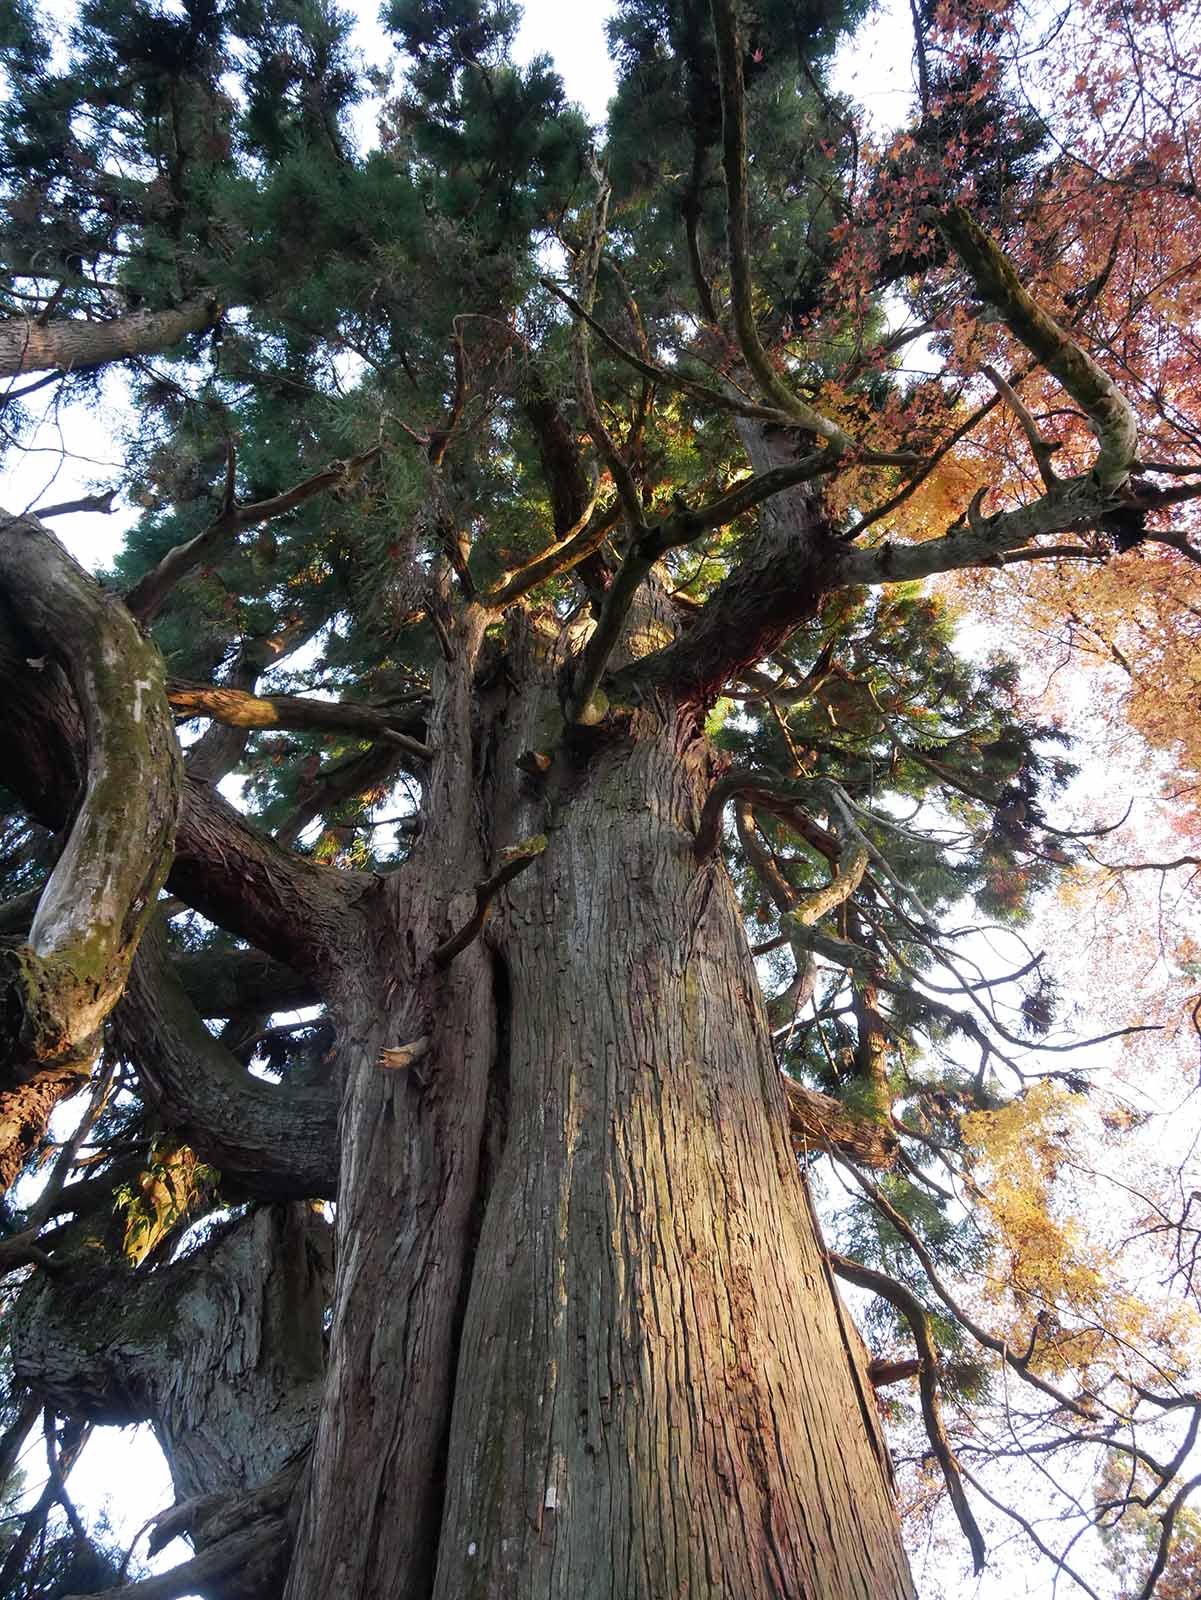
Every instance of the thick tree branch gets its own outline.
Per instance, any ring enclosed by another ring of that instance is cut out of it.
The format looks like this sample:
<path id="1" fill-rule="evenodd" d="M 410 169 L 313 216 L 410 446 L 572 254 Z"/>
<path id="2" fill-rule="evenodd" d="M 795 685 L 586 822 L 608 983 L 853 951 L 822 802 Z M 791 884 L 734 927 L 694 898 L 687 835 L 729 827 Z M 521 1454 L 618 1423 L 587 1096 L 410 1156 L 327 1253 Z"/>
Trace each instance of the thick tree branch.
<path id="1" fill-rule="evenodd" d="M 892 1131 L 870 1118 L 852 1113 L 833 1097 L 808 1088 L 787 1076 L 782 1078 L 789 1115 L 789 1129 L 794 1150 L 801 1156 L 817 1150 L 839 1155 L 850 1162 L 880 1170 L 891 1169 L 897 1162 L 898 1140 Z"/>
<path id="2" fill-rule="evenodd" d="M 115 508 L 113 503 L 119 491 L 115 488 L 107 491 L 49 505 L 39 505 L 34 508 L 34 514 L 43 521 L 62 515 L 85 513 L 112 514 Z"/>
<path id="3" fill-rule="evenodd" d="M 86 1596 L 68 1596 L 66 1600 L 111 1600 L 115 1597 L 129 1596 L 136 1600 L 173 1600 L 198 1593 L 225 1593 L 223 1586 L 230 1579 L 241 1578 L 244 1583 L 249 1572 L 265 1570 L 275 1575 L 277 1582 L 284 1577 L 292 1539 L 286 1516 L 276 1514 L 258 1518 L 195 1556 L 161 1573 L 112 1589 Z"/>
<path id="4" fill-rule="evenodd" d="M 114 1016 L 114 1032 L 121 1053 L 134 1066 L 145 1097 L 169 1128 L 178 1133 L 202 1159 L 219 1169 L 227 1192 L 263 1199 L 334 1198 L 337 1187 L 337 1095 L 331 1086 L 272 1085 L 246 1071 L 204 1025 L 167 957 L 161 928 L 149 931 L 131 973 L 126 993 Z"/>
<path id="5" fill-rule="evenodd" d="M 174 347 L 190 334 L 201 333 L 214 326 L 221 316 L 221 306 L 208 296 L 188 300 L 178 307 L 161 311 L 134 311 L 107 321 L 52 320 L 44 324 L 35 319 L 19 318 L 0 320 L 0 377 L 57 369 L 63 373 L 78 372 L 131 357 L 156 354 Z"/>
<path id="6" fill-rule="evenodd" d="M 294 845 L 311 822 L 322 816 L 329 817 L 337 809 L 370 794 L 381 796 L 392 784 L 399 769 L 407 763 L 397 747 L 389 742 L 377 741 L 368 748 L 328 764 L 300 785 L 297 802 L 275 831 L 275 839 L 282 845 Z"/>
<path id="7" fill-rule="evenodd" d="M 326 701 L 306 696 L 261 696 L 237 688 L 169 681 L 166 694 L 176 712 L 187 717 L 208 717 L 223 724 L 238 727 L 358 733 L 365 738 L 380 739 L 422 762 L 433 753 L 411 730 L 423 724 L 410 713 L 391 713 L 383 709 L 353 702 Z"/>
<path id="8" fill-rule="evenodd" d="M 323 1319 L 332 1281 L 332 1230 L 309 1206 L 299 1204 L 260 1207 L 215 1232 L 195 1251 L 150 1273 L 104 1263 L 94 1248 L 73 1256 L 69 1275 L 35 1279 L 23 1288 L 10 1320 L 14 1371 L 28 1388 L 70 1418 L 122 1425 L 151 1420 L 171 1471 L 178 1501 L 189 1505 L 186 1521 L 202 1554 L 260 1512 L 284 1518 L 311 1443 L 324 1379 Z M 278 1593 L 282 1572 L 247 1572 L 211 1592 L 221 1600 Z"/>
<path id="9" fill-rule="evenodd" d="M 593 503 L 588 503 L 581 523 L 569 528 L 564 535 L 521 568 L 508 574 L 481 599 L 481 604 L 489 610 L 503 610 L 534 587 L 580 565 L 596 554 L 619 519 L 621 511 L 620 501 L 614 499 L 611 505 L 599 514 L 595 514 Z"/>
<path id="10" fill-rule="evenodd" d="M 222 927 L 281 960 L 313 983 L 324 983 L 334 968 L 355 961 L 355 931 L 359 925 L 353 903 L 377 880 L 321 865 L 283 848 L 249 822 L 206 782 L 185 778 L 174 860 L 167 883 L 172 893 Z M 71 817 L 82 782 L 83 725 L 70 686 L 55 663 L 31 668 L 0 607 L 0 674 L 13 690 L 7 740 L 0 744 L 0 780 L 16 795 L 32 817 L 51 830 L 61 830 Z"/>
<path id="11" fill-rule="evenodd" d="M 658 690 L 683 700 L 710 701 L 730 679 L 770 655 L 802 621 L 814 614 L 823 596 L 839 583 L 837 563 L 846 557 L 819 499 L 807 481 L 841 460 L 830 452 L 796 457 L 796 436 L 743 420 L 737 428 L 757 473 L 715 504 L 723 508 L 690 512 L 681 530 L 703 531 L 715 514 L 725 518 L 734 496 L 739 497 L 736 515 L 761 503 L 760 527 L 743 556 L 702 607 L 695 621 L 675 642 L 617 671 L 605 689 L 616 703 Z"/>
<path id="12" fill-rule="evenodd" d="M 969 567 L 1003 564 L 1010 552 L 1020 552 L 1020 560 L 1037 557 L 1033 541 L 1047 535 L 1095 527 L 1111 511 L 1133 468 L 1137 452 L 1137 421 L 1133 408 L 1105 372 L 1028 294 L 1001 248 L 958 206 L 945 211 L 927 214 L 959 256 L 981 296 L 995 308 L 1012 332 L 1057 379 L 1087 415 L 1099 442 L 1098 455 L 1090 471 L 1070 479 L 1054 481 L 1040 498 L 1023 507 L 982 518 L 975 500 L 968 513 L 968 527 L 916 545 L 899 546 L 888 543 L 871 550 L 848 552 L 840 567 L 840 580 L 855 585 L 907 581 Z M 1139 499 L 1149 507 L 1162 506 L 1175 491 L 1167 490 Z"/>
<path id="13" fill-rule="evenodd" d="M 238 949 L 234 950 L 186 950 L 172 956 L 171 966 L 186 994 L 202 1017 L 229 1017 L 248 1012 L 277 1012 L 298 1009 L 316 1004 L 320 997 L 311 980 L 303 978 L 288 967 L 256 950 Z"/>

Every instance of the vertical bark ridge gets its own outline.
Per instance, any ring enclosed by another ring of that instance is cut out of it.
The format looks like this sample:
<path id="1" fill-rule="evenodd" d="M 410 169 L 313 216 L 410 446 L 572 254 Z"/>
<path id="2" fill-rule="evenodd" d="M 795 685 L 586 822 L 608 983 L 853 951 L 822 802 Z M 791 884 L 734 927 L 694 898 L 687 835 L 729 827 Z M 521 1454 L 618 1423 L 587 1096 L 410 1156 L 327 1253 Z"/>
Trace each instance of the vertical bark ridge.
<path id="1" fill-rule="evenodd" d="M 484 629 L 484 615 L 468 607 L 449 634 L 453 657 L 437 675 L 429 722 L 431 743 L 438 749 L 428 778 L 427 824 L 412 862 L 385 881 L 368 914 L 372 926 L 357 983 L 334 1000 L 346 1078 L 340 1121 L 341 1162 L 337 1226 L 338 1252 L 329 1373 L 286 1600 L 410 1596 L 417 1600 L 430 1592 L 442 1504 L 443 1471 L 464 1286 L 478 1229 L 479 1176 L 488 1085 L 497 1049 L 490 953 L 478 938 L 440 972 L 430 964 L 431 952 L 469 917 L 487 861 L 478 810 L 472 719 L 473 678 Z M 424 1036 L 431 1040 L 427 1054 L 405 1072 L 380 1067 L 380 1051 Z"/>
<path id="2" fill-rule="evenodd" d="M 703 750 L 685 719 L 657 723 L 644 712 L 635 742 L 597 752 L 562 815 L 551 819 L 546 856 L 511 888 L 500 936 L 513 979 L 510 1134 L 485 1216 L 462 1344 L 435 1596 L 520 1600 L 658 1600 L 665 1595 L 894 1600 L 912 1593 L 885 1480 L 863 1431 L 859 1399 L 822 1260 L 790 1149 L 777 1070 L 734 899 L 719 866 L 696 873 L 690 855 Z"/>

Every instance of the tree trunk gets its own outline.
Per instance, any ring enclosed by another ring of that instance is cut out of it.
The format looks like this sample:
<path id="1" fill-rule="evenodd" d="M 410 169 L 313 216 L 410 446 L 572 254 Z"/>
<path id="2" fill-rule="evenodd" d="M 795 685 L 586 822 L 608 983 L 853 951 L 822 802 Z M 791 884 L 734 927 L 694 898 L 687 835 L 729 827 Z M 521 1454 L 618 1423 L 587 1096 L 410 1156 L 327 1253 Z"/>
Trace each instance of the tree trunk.
<path id="1" fill-rule="evenodd" d="M 735 898 L 720 862 L 697 868 L 691 847 L 712 762 L 694 711 L 645 707 L 614 728 L 569 735 L 545 775 L 527 776 L 516 758 L 551 746 L 556 646 L 540 661 L 533 631 L 509 651 L 500 689 L 477 694 L 474 738 L 436 707 L 429 740 L 438 750 L 424 847 L 398 878 L 390 913 L 405 920 L 377 942 L 394 965 L 356 1021 L 342 1135 L 338 1274 L 331 1371 L 287 1600 L 385 1597 L 724 1597 L 893 1600 L 912 1595 L 873 1401 L 822 1254 L 790 1144 L 783 1092 Z M 439 912 L 501 848 L 543 833 L 547 849 L 509 889 L 488 931 L 440 973 L 430 953 L 470 904 Z M 428 1052 L 404 1072 L 374 1062 L 382 1027 L 397 1045 L 429 1037 Z"/>
<path id="2" fill-rule="evenodd" d="M 440 618 L 445 661 L 434 677 L 422 832 L 409 862 L 388 877 L 329 876 L 259 838 L 203 785 L 186 785 L 171 885 L 311 982 L 329 1003 L 343 1084 L 336 1164 L 315 1157 L 309 1108 L 281 1126 L 269 1197 L 320 1192 L 337 1165 L 336 1273 L 327 1372 L 286 1591 L 287 1600 L 584 1596 L 901 1600 L 911 1594 L 870 1385 L 825 1263 L 790 1144 L 784 1095 L 735 899 L 717 854 L 699 866 L 693 848 L 704 798 L 718 776 L 697 707 L 644 692 L 594 728 L 565 728 L 560 707 L 590 624 L 512 612 L 504 656 L 484 654 L 488 612 L 470 603 Z M 246 1110 L 198 1111 L 187 1061 L 219 1092 L 220 1078 L 181 1025 L 135 1050 L 172 1119 L 221 1123 L 225 1166 L 262 1144 Z M 223 1357 L 238 1323 L 222 1312 L 210 1356 L 196 1349 L 186 1370 L 212 1374 L 195 1440 L 251 1437 L 233 1409 L 224 1421 Z M 44 714 L 19 783 L 53 820 L 66 806 L 55 741 L 80 738 Z M 93 1349 L 73 1347 L 67 1330 L 20 1369 L 73 1412 Z M 622 657 L 635 660 L 671 638 L 671 607 L 653 583 L 627 627 Z M 136 1043 L 166 1003 L 145 949 L 121 1013 Z M 164 1435 L 194 1415 L 156 1375 L 140 1399 Z M 539 839 L 481 933 L 487 885 L 515 846 Z M 115 1396 L 145 1327 L 112 1311 Z M 273 1574 L 287 1526 L 271 1513 L 262 1569 Z M 47 689 L 30 670 L 17 718 L 34 716 Z M 306 1377 L 295 1440 L 306 1437 L 319 1385 Z M 248 1600 L 273 1600 L 278 1586 L 242 1575 Z M 201 1481 L 173 1443 L 181 1495 Z M 236 1530 L 205 1551 L 232 1562 Z"/>

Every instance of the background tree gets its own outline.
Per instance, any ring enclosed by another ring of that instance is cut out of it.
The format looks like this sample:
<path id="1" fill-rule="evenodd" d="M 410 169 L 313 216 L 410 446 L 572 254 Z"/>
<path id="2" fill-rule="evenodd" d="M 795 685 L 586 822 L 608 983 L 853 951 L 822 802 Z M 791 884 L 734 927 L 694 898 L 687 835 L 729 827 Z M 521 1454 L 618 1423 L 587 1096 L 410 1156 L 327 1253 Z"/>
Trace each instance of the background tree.
<path id="1" fill-rule="evenodd" d="M 1147 1550 L 1146 1596 L 1168 1560 L 1198 1421 L 1187 1220 L 1140 1191 L 1130 1220 L 1078 1221 L 1095 1145 L 1138 1124 L 1073 1066 L 1053 972 L 1019 932 L 1031 906 L 1090 846 L 1054 809 L 1073 771 L 1064 731 L 1025 703 L 1012 662 L 966 660 L 935 576 L 1013 568 L 1102 571 L 1137 617 L 1148 560 L 1192 572 L 1191 508 L 1201 489 L 1187 348 L 1164 356 L 1194 265 L 1151 186 L 1195 224 L 1185 18 L 1086 12 L 1037 47 L 1005 8 L 914 9 L 918 96 L 910 126 L 876 149 L 828 82 L 828 60 L 859 14 L 799 0 L 619 5 L 610 30 L 620 81 L 602 142 L 544 61 L 514 65 L 511 5 L 394 3 L 399 77 L 359 67 L 342 13 L 312 0 L 202 0 L 171 9 L 88 0 L 59 57 L 33 11 L 10 7 L 0 37 L 9 79 L 1 157 L 6 437 L 18 449 L 44 391 L 83 398 L 120 361 L 133 399 L 122 490 L 141 511 L 112 573 L 89 579 L 37 518 L 14 511 L 0 530 L 0 652 L 13 696 L 3 757 L 2 1174 L 46 1173 L 9 1206 L 10 1443 L 44 1407 L 73 1441 L 95 1423 L 150 1421 L 178 1495 L 154 1539 L 189 1533 L 196 1558 L 139 1592 L 253 1595 L 911 1595 L 880 1411 L 891 1412 L 906 1501 L 920 1518 L 935 1476 L 978 1568 L 1002 1516 L 1090 1593 L 1080 1533 L 1136 1512 L 1105 1548 Z M 1021 1454 L 1062 1531 L 997 1490 Z M 378 149 L 357 151 L 347 115 L 369 89 L 384 96 Z M 808 1186 L 818 1163 L 846 1187 L 821 1239 Z M 914 381 L 901 354 L 919 335 L 938 339 L 942 368 Z M 64 1143 L 46 1132 L 54 1105 L 86 1090 L 84 1118 Z M 1160 607 L 1161 661 L 1185 656 L 1189 618 Z M 834 1279 L 872 1295 L 865 1349 Z M 1125 1487 L 1093 1502 L 1076 1485 L 1105 1460 Z M 1141 1292 L 1165 1242 L 1176 1296 Z M 70 1500 L 54 1465 L 43 1511 Z M 1081 106 L 1113 138 L 1086 145 Z M 1032 58 L 1061 67 L 1032 95 Z M 181 752 L 171 723 L 208 724 Z"/>

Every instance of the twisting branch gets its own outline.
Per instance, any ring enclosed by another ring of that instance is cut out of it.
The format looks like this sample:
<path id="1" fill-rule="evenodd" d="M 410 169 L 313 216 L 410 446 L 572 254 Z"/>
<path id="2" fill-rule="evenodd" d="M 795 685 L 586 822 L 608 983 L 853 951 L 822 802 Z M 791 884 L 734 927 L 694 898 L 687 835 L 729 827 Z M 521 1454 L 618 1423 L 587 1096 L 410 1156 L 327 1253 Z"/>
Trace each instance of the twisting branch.
<path id="1" fill-rule="evenodd" d="M 888 1200 L 880 1189 L 851 1166 L 846 1170 L 875 1206 L 908 1245 L 920 1263 L 934 1293 L 955 1319 L 979 1344 L 995 1353 L 1027 1382 L 1073 1414 L 1089 1422 L 1095 1422 L 1097 1407 L 1104 1403 L 1087 1391 L 1085 1401 L 1070 1396 L 1032 1370 L 1027 1359 L 1013 1351 L 1005 1340 L 993 1335 L 970 1317 L 945 1286 L 924 1243 L 906 1219 Z M 1145 1459 L 1154 1469 L 1156 1462 L 1140 1451 L 1140 1459 Z"/>
<path id="2" fill-rule="evenodd" d="M 707 860 L 717 848 L 720 838 L 722 817 L 727 804 L 736 797 L 742 797 L 750 804 L 766 802 L 773 806 L 783 803 L 798 803 L 802 797 L 799 787 L 774 781 L 769 776 L 745 770 L 729 772 L 716 782 L 705 799 L 693 845 L 693 856 L 699 863 Z"/>
<path id="3" fill-rule="evenodd" d="M 1182 1484 L 1170 1502 L 1161 1520 L 1161 1533 L 1153 1562 L 1136 1600 L 1152 1600 L 1159 1578 L 1163 1573 L 1171 1546 L 1172 1535 L 1176 1518 L 1190 1495 L 1201 1485 L 1201 1472 Z"/>
<path id="4" fill-rule="evenodd" d="M 1110 511 L 1133 470 L 1137 452 L 1137 420 L 1131 404 L 1097 363 L 1027 292 L 1000 246 L 959 207 L 924 214 L 957 253 L 982 298 L 996 309 L 1013 334 L 1055 376 L 1088 417 L 1098 440 L 1099 451 L 1090 471 L 1069 479 L 1057 479 L 1040 498 L 1024 506 L 983 518 L 976 502 L 969 513 L 967 529 L 955 527 L 945 535 L 914 546 L 881 545 L 873 549 L 848 551 L 840 567 L 841 581 L 856 584 L 909 581 L 967 567 L 1002 563 L 1009 552 L 1020 551 L 1022 559 L 1033 559 L 1032 542 L 1042 536 L 1093 527 Z M 1140 495 L 1139 504 L 1155 510 L 1170 504 L 1180 491 L 1166 490 Z"/>
<path id="5" fill-rule="evenodd" d="M 1043 1541 L 1030 1521 L 991 1493 L 977 1477 L 965 1467 L 961 1469 L 964 1477 L 983 1498 L 1017 1524 L 1039 1552 L 1053 1562 L 1056 1568 L 1064 1572 L 1093 1600 L 1102 1600 L 1096 1590 L 1089 1584 L 1059 1555 Z"/>
<path id="6" fill-rule="evenodd" d="M 1 1059 L 4 1065 L 0 1103 L 0 1178 L 9 1182 L 43 1123 L 44 1106 L 26 1105 L 40 1075 L 49 1071 L 55 1083 L 43 1085 L 58 1099 L 96 1055 L 100 1027 L 119 997 L 134 953 L 169 866 L 180 799 L 182 763 L 166 698 L 161 657 L 118 602 L 69 557 L 52 534 L 34 517 L 5 517 L 0 523 L 0 588 L 29 646 L 28 665 L 43 675 L 49 662 L 61 663 L 82 713 L 87 779 L 66 843 L 39 900 L 25 944 L 3 952 Z"/>
<path id="7" fill-rule="evenodd" d="M 986 1564 L 987 1552 L 983 1537 L 967 1500 L 957 1462 L 946 1433 L 937 1386 L 939 1360 L 930 1329 L 928 1313 L 911 1291 L 886 1275 L 831 1251 L 827 1253 L 832 1270 L 843 1279 L 887 1299 L 904 1317 L 910 1328 L 921 1362 L 918 1374 L 919 1390 L 926 1433 L 943 1475 L 954 1510 L 972 1551 L 975 1572 L 979 1573 Z"/>
<path id="8" fill-rule="evenodd" d="M 201 1158 L 219 1169 L 230 1194 L 268 1200 L 335 1196 L 337 1189 L 337 1096 L 328 1085 L 272 1084 L 250 1074 L 205 1026 L 167 956 L 162 926 L 149 930 L 131 971 L 127 991 L 114 1015 L 114 1034 L 119 1052 L 136 1070 L 143 1095 L 168 1127 L 183 1137 Z"/>

